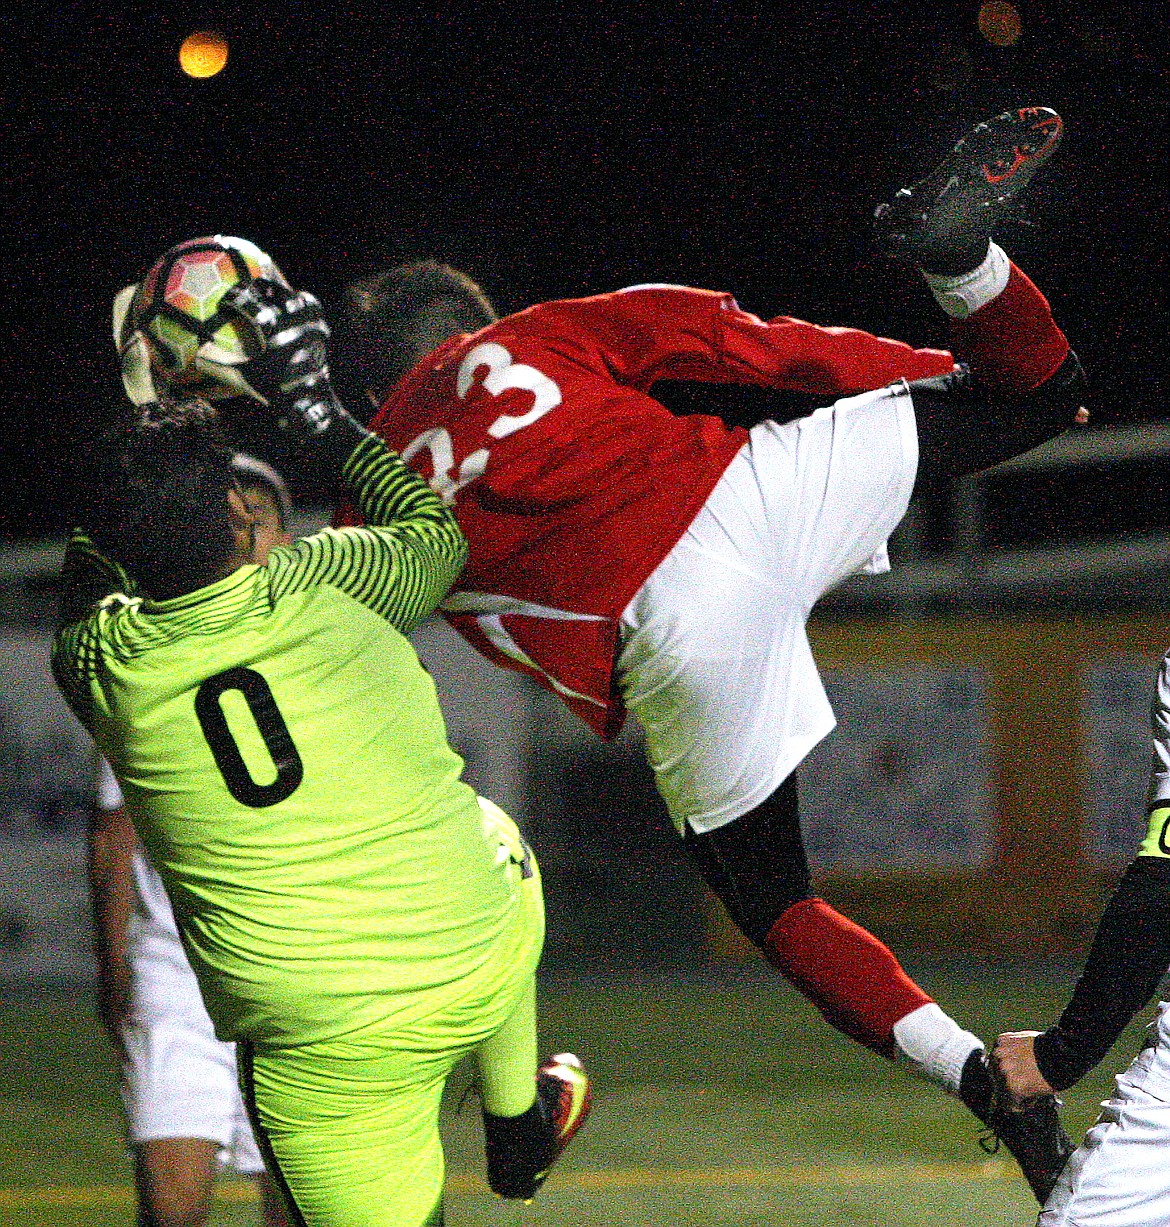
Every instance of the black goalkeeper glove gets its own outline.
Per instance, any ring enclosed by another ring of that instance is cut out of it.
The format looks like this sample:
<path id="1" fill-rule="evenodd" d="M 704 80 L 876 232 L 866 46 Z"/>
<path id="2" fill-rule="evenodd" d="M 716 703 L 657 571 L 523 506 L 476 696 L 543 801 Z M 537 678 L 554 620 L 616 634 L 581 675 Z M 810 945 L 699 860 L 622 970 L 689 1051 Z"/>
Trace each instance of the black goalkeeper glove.
<path id="1" fill-rule="evenodd" d="M 251 325 L 262 344 L 262 352 L 243 365 L 243 373 L 250 386 L 262 396 L 277 415 L 279 424 L 309 439 L 320 437 L 341 421 L 353 421 L 337 397 L 330 382 L 327 351 L 330 329 L 324 318 L 319 301 L 310 293 L 294 291 L 272 280 L 261 278 L 230 288 L 222 301 Z"/>

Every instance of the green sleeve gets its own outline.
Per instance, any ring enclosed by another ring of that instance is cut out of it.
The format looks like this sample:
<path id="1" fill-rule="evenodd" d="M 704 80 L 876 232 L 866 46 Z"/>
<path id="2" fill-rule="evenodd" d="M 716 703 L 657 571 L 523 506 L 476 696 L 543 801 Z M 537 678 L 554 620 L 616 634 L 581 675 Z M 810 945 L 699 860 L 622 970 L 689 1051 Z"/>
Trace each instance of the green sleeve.
<path id="1" fill-rule="evenodd" d="M 389 621 L 398 630 L 406 633 L 436 607 L 461 571 L 467 557 L 467 543 L 453 515 L 429 486 L 377 437 L 369 434 L 355 447 L 343 466 L 342 477 L 352 492 L 366 527 L 329 529 L 272 553 L 268 566 L 272 599 L 322 583 L 338 588 Z"/>
<path id="2" fill-rule="evenodd" d="M 64 625 L 82 618 L 97 604 L 107 596 L 116 592 L 131 596 L 137 595 L 137 585 L 121 565 L 101 553 L 83 528 L 73 528 L 68 541 L 62 569 L 62 588 L 60 612 L 60 621 Z"/>
<path id="3" fill-rule="evenodd" d="M 93 612 L 98 604 L 114 592 L 133 597 L 137 591 L 136 585 L 122 566 L 101 553 L 83 529 L 75 528 L 70 534 L 62 569 L 62 589 L 60 601 L 60 626 L 52 650 L 52 670 L 56 681 L 68 703 L 83 725 L 89 728 L 91 703 L 88 681 L 96 669 L 99 644 Z"/>
<path id="4" fill-rule="evenodd" d="M 1170 845 L 1167 840 L 1170 835 L 1170 805 L 1158 802 L 1149 814 L 1147 834 L 1139 849 L 1139 856 L 1170 858 Z"/>

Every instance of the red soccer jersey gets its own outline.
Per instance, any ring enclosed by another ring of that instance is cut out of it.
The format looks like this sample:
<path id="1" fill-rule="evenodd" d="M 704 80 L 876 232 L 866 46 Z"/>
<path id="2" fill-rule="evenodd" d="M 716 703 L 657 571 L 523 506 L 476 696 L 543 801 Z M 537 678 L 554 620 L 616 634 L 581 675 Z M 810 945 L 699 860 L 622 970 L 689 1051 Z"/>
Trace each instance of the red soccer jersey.
<path id="1" fill-rule="evenodd" d="M 952 370 L 954 357 L 850 329 L 821 327 L 784 316 L 767 322 L 741 310 L 728 294 L 657 284 L 534 306 L 475 333 L 453 338 L 421 362 L 393 390 L 370 426 L 452 502 L 470 545 L 470 562 L 442 611 L 473 645 L 496 663 L 528 673 L 554 692 L 603 737 L 615 736 L 625 714 L 612 680 L 619 616 L 643 583 L 677 542 L 748 435 L 711 415 L 674 416 L 647 393 L 658 378 L 738 383 L 825 395 L 826 400 Z"/>

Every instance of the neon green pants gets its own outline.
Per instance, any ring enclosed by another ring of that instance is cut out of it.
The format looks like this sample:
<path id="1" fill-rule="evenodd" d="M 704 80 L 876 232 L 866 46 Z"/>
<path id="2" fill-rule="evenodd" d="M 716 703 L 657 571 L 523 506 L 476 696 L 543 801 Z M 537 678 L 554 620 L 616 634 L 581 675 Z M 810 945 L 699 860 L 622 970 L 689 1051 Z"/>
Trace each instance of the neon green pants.
<path id="1" fill-rule="evenodd" d="M 501 1114 L 519 1114 L 534 1102 L 536 1061 L 534 977 L 543 937 L 543 908 L 539 876 L 533 861 L 533 876 L 521 885 L 525 924 L 531 927 L 530 957 L 518 960 L 505 973 L 486 976 L 439 1015 L 381 1034 L 371 1027 L 340 1039 L 285 1049 L 239 1044 L 240 1081 L 266 1162 L 303 1223 L 311 1227 L 418 1227 L 441 1222 L 444 1163 L 437 1118 L 444 1084 L 455 1064 L 469 1053 L 477 1057 L 486 1108 Z"/>

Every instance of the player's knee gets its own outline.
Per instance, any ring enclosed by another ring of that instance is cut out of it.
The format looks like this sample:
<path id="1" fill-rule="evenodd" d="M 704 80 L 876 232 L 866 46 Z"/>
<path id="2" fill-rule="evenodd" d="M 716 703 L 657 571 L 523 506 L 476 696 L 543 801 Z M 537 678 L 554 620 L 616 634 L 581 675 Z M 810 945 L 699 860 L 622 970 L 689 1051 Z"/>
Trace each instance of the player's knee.
<path id="1" fill-rule="evenodd" d="M 748 939 L 761 950 L 766 949 L 768 937 L 782 917 L 792 908 L 812 897 L 811 885 L 807 880 L 801 881 L 792 881 L 787 890 L 770 892 L 755 899 L 750 907 L 744 910 L 740 918 L 735 918 L 737 925 Z"/>
<path id="2" fill-rule="evenodd" d="M 723 903 L 735 924 L 752 942 L 761 948 L 778 919 L 792 906 L 811 897 L 811 882 L 800 830 L 795 776 L 791 776 L 759 806 L 720 828 L 703 834 L 687 831 L 686 846 L 711 889 Z"/>
<path id="3" fill-rule="evenodd" d="M 919 486 L 977 472 L 1031 449 L 1078 423 L 1087 390 L 1084 371 L 1071 349 L 1056 371 L 1033 389 L 1006 399 L 993 395 L 979 378 L 963 367 L 947 375 L 914 381 L 909 385 L 918 428 L 920 460 Z"/>

